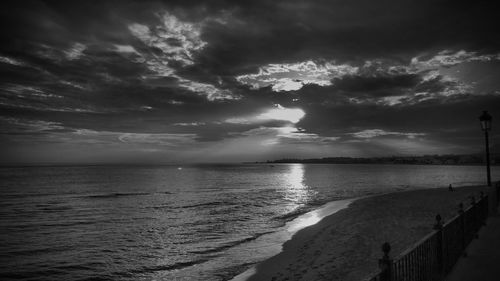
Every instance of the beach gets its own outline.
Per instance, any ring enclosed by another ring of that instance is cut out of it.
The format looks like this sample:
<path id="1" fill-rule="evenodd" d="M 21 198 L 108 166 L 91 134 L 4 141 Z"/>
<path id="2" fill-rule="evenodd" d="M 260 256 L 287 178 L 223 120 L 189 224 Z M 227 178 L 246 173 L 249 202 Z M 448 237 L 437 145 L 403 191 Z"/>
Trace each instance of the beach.
<path id="1" fill-rule="evenodd" d="M 440 214 L 444 222 L 453 217 L 459 211 L 457 205 L 461 202 L 468 207 L 470 200 L 469 195 L 479 196 L 480 191 L 486 191 L 485 187 L 473 186 L 456 188 L 452 192 L 445 188 L 426 189 L 391 193 L 359 199 L 350 204 L 347 208 L 341 210 L 325 218 L 316 224 L 300 230 L 288 241 L 284 245 L 281 253 L 259 264 L 256 268 L 256 273 L 247 280 L 340 280 L 348 281 L 362 280 L 368 277 L 378 269 L 377 261 L 382 256 L 381 245 L 385 242 L 389 242 L 392 248 L 390 256 L 395 257 L 431 231 L 434 224 L 436 214 Z"/>

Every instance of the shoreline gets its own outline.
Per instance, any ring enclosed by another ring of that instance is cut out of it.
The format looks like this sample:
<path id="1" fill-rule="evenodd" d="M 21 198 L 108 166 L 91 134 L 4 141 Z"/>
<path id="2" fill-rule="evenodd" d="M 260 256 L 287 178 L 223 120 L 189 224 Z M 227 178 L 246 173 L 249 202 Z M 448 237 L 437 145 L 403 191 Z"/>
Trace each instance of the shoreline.
<path id="1" fill-rule="evenodd" d="M 391 255 L 395 256 L 405 250 L 432 230 L 435 215 L 439 212 L 445 221 L 456 214 L 456 207 L 459 202 L 469 203 L 467 196 L 473 194 L 477 196 L 480 191 L 486 191 L 486 186 L 465 186 L 455 188 L 452 193 L 446 188 L 435 188 L 393 192 L 350 199 L 351 201 L 346 207 L 326 216 L 316 223 L 301 229 L 282 245 L 281 251 L 276 255 L 261 262 L 233 278 L 232 281 L 277 280 L 342 280 L 349 281 L 360 280 L 367 277 L 378 268 L 377 261 L 382 255 L 380 245 L 386 241 L 391 243 L 392 248 Z"/>
<path id="2" fill-rule="evenodd" d="M 287 237 L 287 239 L 278 245 L 276 245 L 280 250 L 274 255 L 268 258 L 270 258 L 282 252 L 284 243 L 290 241 L 296 233 L 303 229 L 318 223 L 325 218 L 334 214 L 341 210 L 348 208 L 353 202 L 364 197 L 357 197 L 355 198 L 351 198 L 332 201 L 322 205 L 318 208 L 303 214 L 292 220 L 286 223 L 282 230 L 269 235 L 271 237 L 281 237 L 279 238 Z M 268 259 L 266 259 L 228 280 L 233 281 L 246 281 L 257 272 L 257 266 Z"/>

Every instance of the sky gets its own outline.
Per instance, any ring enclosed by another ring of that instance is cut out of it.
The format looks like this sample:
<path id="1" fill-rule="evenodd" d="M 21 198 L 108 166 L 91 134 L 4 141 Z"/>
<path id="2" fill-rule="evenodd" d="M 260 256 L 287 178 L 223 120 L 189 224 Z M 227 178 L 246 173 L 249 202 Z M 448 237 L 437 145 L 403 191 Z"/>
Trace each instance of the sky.
<path id="1" fill-rule="evenodd" d="M 313 158 L 343 156 L 360 157 L 407 155 L 483 153 L 484 137 L 477 118 L 486 109 L 493 117 L 493 128 L 490 134 L 492 152 L 499 149 L 500 135 L 496 121 L 500 119 L 500 27 L 496 19 L 500 11 L 493 1 L 394 0 L 204 1 L 1 1 L 0 7 L 0 137 L 1 163 L 156 163 L 261 161 L 284 158 Z"/>

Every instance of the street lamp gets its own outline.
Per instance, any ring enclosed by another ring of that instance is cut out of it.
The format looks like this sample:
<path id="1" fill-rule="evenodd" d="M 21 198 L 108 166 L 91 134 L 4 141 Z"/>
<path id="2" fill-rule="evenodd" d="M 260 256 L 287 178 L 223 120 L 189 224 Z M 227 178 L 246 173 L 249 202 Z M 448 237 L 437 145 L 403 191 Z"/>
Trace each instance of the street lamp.
<path id="1" fill-rule="evenodd" d="M 483 113 L 479 118 L 479 119 L 481 123 L 481 127 L 485 134 L 486 155 L 487 173 L 487 182 L 488 186 L 491 186 L 491 178 L 490 165 L 489 150 L 489 146 L 488 133 L 491 129 L 491 122 L 492 118 L 491 115 L 489 115 L 487 111 L 483 111 Z"/>

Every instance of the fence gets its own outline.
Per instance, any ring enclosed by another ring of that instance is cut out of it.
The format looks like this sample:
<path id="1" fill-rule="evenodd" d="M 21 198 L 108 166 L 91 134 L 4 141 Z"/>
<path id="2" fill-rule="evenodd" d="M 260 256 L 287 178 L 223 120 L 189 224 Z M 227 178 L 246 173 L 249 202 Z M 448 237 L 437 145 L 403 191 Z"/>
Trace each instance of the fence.
<path id="1" fill-rule="evenodd" d="M 500 181 L 496 183 L 495 187 L 497 198 L 496 197 L 497 201 L 496 201 L 498 205 L 498 202 L 500 202 Z"/>
<path id="2" fill-rule="evenodd" d="M 380 271 L 366 281 L 434 281 L 443 280 L 445 276 L 449 273 L 454 265 L 462 255 L 466 256 L 465 250 L 468 244 L 476 237 L 479 230 L 485 223 L 488 216 L 489 208 L 489 198 L 481 192 L 478 202 L 472 195 L 470 198 L 470 206 L 465 209 L 462 203 L 459 204 L 458 214 L 449 221 L 444 224 L 441 221 L 441 216 L 437 214 L 434 231 L 423 238 L 412 247 L 407 250 L 394 259 L 389 258 L 390 247 L 390 243 L 383 243 L 382 248 L 384 255 L 379 261 Z M 496 187 L 498 192 L 500 188 L 500 182 Z"/>

